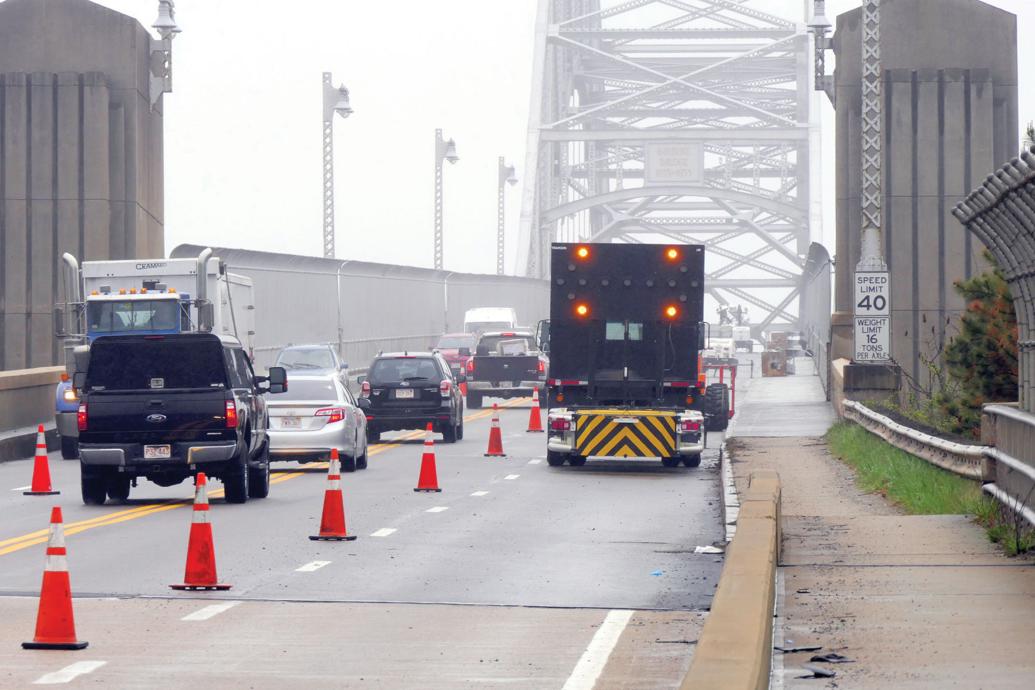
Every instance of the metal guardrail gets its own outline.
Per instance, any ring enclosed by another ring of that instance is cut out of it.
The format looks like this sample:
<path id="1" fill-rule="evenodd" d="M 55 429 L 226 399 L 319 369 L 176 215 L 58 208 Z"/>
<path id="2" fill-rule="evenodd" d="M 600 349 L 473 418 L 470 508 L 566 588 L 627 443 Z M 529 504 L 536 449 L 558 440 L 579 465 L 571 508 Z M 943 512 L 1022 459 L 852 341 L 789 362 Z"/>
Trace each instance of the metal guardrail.
<path id="1" fill-rule="evenodd" d="M 898 448 L 955 474 L 971 479 L 980 481 L 987 475 L 985 466 L 989 451 L 996 450 L 987 446 L 962 444 L 939 438 L 908 427 L 874 411 L 857 401 L 845 400 L 844 405 L 844 416 Z"/>

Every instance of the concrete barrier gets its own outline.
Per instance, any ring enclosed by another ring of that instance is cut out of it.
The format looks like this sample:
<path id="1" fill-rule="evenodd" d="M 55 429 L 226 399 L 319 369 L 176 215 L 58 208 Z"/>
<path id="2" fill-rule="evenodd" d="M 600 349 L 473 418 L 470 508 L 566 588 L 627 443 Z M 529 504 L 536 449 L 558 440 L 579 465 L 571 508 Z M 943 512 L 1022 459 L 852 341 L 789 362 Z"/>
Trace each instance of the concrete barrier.
<path id="1" fill-rule="evenodd" d="M 751 474 L 748 488 L 740 498 L 740 507 L 736 533 L 728 549 L 721 577 L 689 670 L 681 686 L 681 690 L 763 690 L 769 687 L 772 650 L 776 571 L 780 553 L 780 479 L 775 471 L 759 471 Z"/>
<path id="2" fill-rule="evenodd" d="M 48 428 L 47 439 L 50 450 L 56 449 L 58 441 L 54 428 L 54 403 L 55 387 L 65 367 L 43 367 L 31 369 L 0 371 L 0 462 L 29 457 L 34 454 L 36 427 L 42 423 Z"/>

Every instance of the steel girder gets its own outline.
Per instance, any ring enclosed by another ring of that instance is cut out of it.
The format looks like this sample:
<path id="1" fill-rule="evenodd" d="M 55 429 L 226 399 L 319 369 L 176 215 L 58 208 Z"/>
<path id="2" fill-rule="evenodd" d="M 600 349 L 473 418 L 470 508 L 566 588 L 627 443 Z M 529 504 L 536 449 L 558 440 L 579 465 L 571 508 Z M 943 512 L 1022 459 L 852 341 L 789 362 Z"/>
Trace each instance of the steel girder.
<path id="1" fill-rule="evenodd" d="M 675 242 L 700 243 L 708 245 L 708 291 L 719 303 L 746 302 L 762 310 L 761 323 L 796 323 L 796 301 L 809 240 L 809 112 L 811 57 L 805 27 L 765 12 L 762 0 L 539 0 L 526 166 L 516 272 L 542 278 L 548 269 L 550 241 Z"/>

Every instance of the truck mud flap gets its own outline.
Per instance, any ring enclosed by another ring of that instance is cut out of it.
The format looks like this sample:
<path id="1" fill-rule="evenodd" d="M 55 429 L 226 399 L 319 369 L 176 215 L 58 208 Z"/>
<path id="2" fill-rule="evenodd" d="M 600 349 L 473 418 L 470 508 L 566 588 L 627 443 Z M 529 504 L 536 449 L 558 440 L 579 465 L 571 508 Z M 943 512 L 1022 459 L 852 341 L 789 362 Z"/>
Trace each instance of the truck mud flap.
<path id="1" fill-rule="evenodd" d="M 575 452 L 581 456 L 626 458 L 633 457 L 671 457 L 676 455 L 676 413 L 656 411 L 589 410 L 575 413 Z"/>

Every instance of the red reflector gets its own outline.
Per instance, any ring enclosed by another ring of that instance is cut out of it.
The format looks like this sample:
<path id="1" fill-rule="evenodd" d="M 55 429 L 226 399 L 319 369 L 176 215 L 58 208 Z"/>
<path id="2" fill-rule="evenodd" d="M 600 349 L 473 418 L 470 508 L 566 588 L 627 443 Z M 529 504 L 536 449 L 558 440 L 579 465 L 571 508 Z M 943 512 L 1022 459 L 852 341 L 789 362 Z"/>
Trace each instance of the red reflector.
<path id="1" fill-rule="evenodd" d="M 445 398 L 450 396 L 451 388 L 451 382 L 445 379 L 440 382 L 440 392 L 441 396 Z"/>
<path id="2" fill-rule="evenodd" d="M 86 403 L 80 403 L 77 413 L 77 420 L 78 432 L 87 431 L 88 425 L 88 412 Z"/>
<path id="3" fill-rule="evenodd" d="M 473 374 L 475 370 L 475 362 L 473 357 L 467 360 L 466 369 L 468 374 Z"/>
<path id="4" fill-rule="evenodd" d="M 541 360 L 538 361 L 537 369 L 539 374 L 545 373 L 545 363 Z"/>
<path id="5" fill-rule="evenodd" d="M 550 420 L 550 429 L 556 431 L 571 431 L 571 423 L 569 420 L 562 418 L 555 418 Z"/>
<path id="6" fill-rule="evenodd" d="M 367 398 L 370 397 L 371 391 L 371 385 L 368 381 L 364 381 L 361 385 L 361 397 Z"/>
<path id="7" fill-rule="evenodd" d="M 500 336 L 509 337 L 514 337 L 516 334 L 512 332 L 504 332 L 500 334 L 502 335 Z"/>
<path id="8" fill-rule="evenodd" d="M 682 421 L 680 429 L 683 432 L 695 432 L 700 430 L 700 423 L 696 421 Z"/>
<path id="9" fill-rule="evenodd" d="M 327 422 L 328 424 L 342 421 L 344 418 L 344 409 L 340 408 L 326 408 L 317 410 L 314 416 L 321 417 L 328 417 Z"/>
<path id="10" fill-rule="evenodd" d="M 561 380 L 560 383 L 561 385 L 570 386 L 576 385 L 580 385 L 582 382 L 578 380 Z"/>
<path id="11" fill-rule="evenodd" d="M 666 383 L 666 385 L 675 388 L 690 388 L 690 381 L 671 381 Z"/>
<path id="12" fill-rule="evenodd" d="M 366 419 L 368 422 L 373 420 L 375 418 L 371 415 L 366 415 Z"/>
<path id="13" fill-rule="evenodd" d="M 226 415 L 226 428 L 236 428 L 238 423 L 238 417 L 236 404 L 234 400 L 227 400 L 225 405 Z"/>

